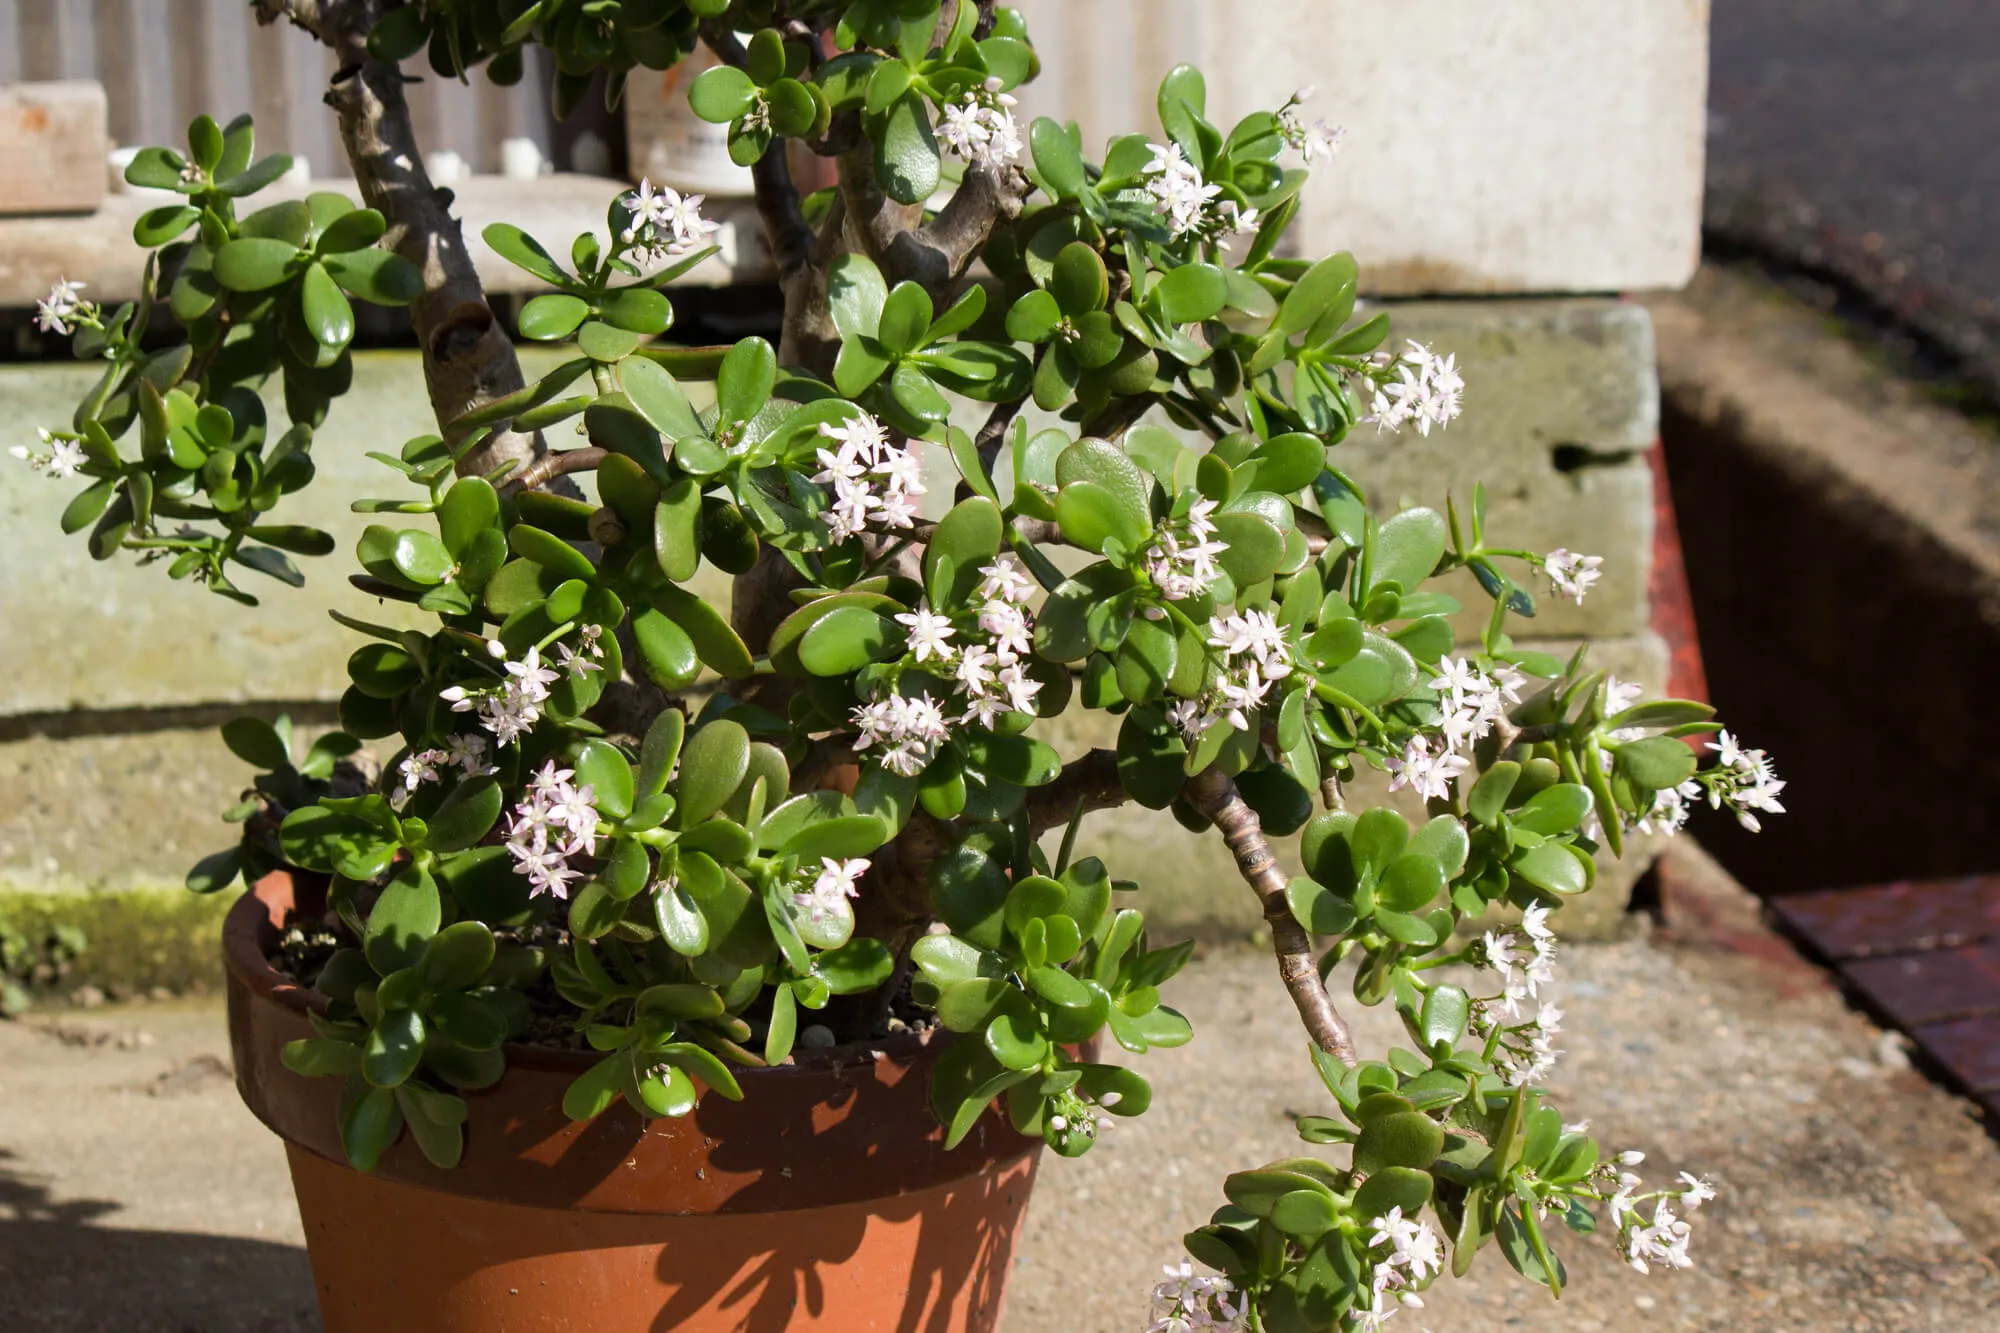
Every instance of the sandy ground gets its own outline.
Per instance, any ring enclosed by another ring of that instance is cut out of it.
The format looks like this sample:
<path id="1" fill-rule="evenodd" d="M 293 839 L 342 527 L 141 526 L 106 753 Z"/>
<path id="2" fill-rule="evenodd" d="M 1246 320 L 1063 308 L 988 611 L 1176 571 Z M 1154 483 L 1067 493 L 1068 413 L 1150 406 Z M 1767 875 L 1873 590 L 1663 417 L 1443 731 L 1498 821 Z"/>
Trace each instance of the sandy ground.
<path id="1" fill-rule="evenodd" d="M 1397 1319 L 1411 1333 L 1508 1329 L 1975 1330 L 2000 1326 L 2000 1153 L 1965 1106 L 1908 1069 L 1898 1046 L 1846 1009 L 1820 978 L 1759 929 L 1741 892 L 1685 858 L 1669 899 L 1669 930 L 1564 951 L 1569 1050 L 1551 1086 L 1561 1105 L 1613 1143 L 1647 1151 L 1647 1174 L 1693 1169 L 1713 1177 L 1723 1195 L 1699 1214 L 1694 1273 L 1643 1277 L 1622 1267 L 1605 1240 L 1569 1237 L 1561 1249 L 1574 1284 L 1558 1305 L 1487 1252 L 1467 1281 L 1435 1288 L 1428 1308 Z M 192 1003 L 56 1016 L 0 1027 L 0 1326 L 49 1333 L 267 1333 L 317 1329 L 311 1285 L 280 1147 L 242 1108 L 226 1072 L 227 1042 L 219 1006 Z M 1222 1172 L 1299 1152 L 1288 1114 L 1328 1108 L 1264 955 L 1218 950 L 1193 964 L 1170 996 L 1195 1021 L 1197 1042 L 1144 1060 L 1156 1103 L 1079 1162 L 1045 1161 L 1010 1297 L 1009 1333 L 1138 1330 L 1159 1264 L 1178 1257 L 1177 1237 L 1216 1206 Z M 1357 1022 L 1364 1050 L 1394 1039 L 1393 1019 L 1368 1011 Z"/>

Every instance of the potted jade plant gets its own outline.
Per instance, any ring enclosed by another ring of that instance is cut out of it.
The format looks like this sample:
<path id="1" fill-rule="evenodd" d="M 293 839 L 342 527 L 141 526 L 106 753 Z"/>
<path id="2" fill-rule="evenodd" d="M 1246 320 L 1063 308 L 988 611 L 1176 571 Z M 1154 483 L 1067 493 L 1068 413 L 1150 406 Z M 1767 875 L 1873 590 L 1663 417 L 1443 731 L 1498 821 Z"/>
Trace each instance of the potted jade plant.
<path id="1" fill-rule="evenodd" d="M 143 297 L 111 311 L 61 283 L 40 318 L 106 369 L 69 424 L 23 456 L 80 485 L 61 527 L 242 602 L 253 576 L 291 584 L 334 540 L 291 519 L 349 378 L 355 300 L 409 311 L 436 419 L 410 422 L 347 576 L 384 608 L 353 631 L 339 730 L 311 740 L 247 719 L 223 737 L 263 774 L 236 810 L 243 839 L 191 873 L 197 891 L 248 883 L 225 936 L 237 1078 L 250 1107 L 286 1140 L 328 1329 L 994 1328 L 1037 1157 L 1089 1152 L 1105 1117 L 1143 1114 L 1151 1089 L 1125 1057 L 1194 1037 L 1162 995 L 1191 947 L 1147 934 L 1143 891 L 1091 853 L 1091 812 L 1134 801 L 1226 846 L 1268 924 L 1277 1000 L 1295 1005 L 1327 1095 L 1287 1161 L 1214 1164 L 1223 1201 L 1154 1297 L 1152 1329 L 1368 1329 L 1482 1252 L 1559 1293 L 1559 1233 L 1607 1230 L 1635 1266 L 1684 1266 L 1699 1180 L 1650 1189 L 1536 1090 L 1554 1057 L 1550 919 L 1632 829 L 1675 826 L 1697 796 L 1756 819 L 1783 785 L 1693 702 L 1637 700 L 1588 662 L 1521 650 L 1506 632 L 1548 590 L 1581 598 L 1596 560 L 1495 545 L 1479 491 L 1396 513 L 1374 507 L 1338 465 L 1349 432 L 1444 429 L 1460 409 L 1460 369 L 1356 308 L 1356 263 L 1283 248 L 1311 169 L 1338 141 L 1291 101 L 1218 126 L 1191 67 L 1160 84 L 1160 133 L 1083 145 L 1075 129 L 1011 111 L 1039 61 L 1018 13 L 974 0 L 257 0 L 333 49 L 331 104 L 361 193 L 258 203 L 289 163 L 255 154 L 250 122 L 194 121 L 185 148 L 144 150 L 127 178 L 183 197 L 142 216 Z M 610 201 L 606 237 L 538 238 L 499 223 L 486 243 L 549 287 L 519 309 L 518 334 L 575 350 L 528 384 L 411 130 L 402 62 L 517 80 L 535 47 L 552 56 L 557 108 L 705 47 L 719 60 L 687 92 L 751 171 L 786 304 L 779 338 L 677 347 L 665 284 L 715 253 L 699 199 L 645 184 Z M 1327 980 L 1403 1018 L 1401 1047 L 1357 1054 Z M 1343 784 L 1365 766 L 1424 798 L 1426 819 L 1345 805 Z M 1438 577 L 1467 569 L 1492 605 L 1477 643 L 1460 650 Z M 1042 724 L 1073 708 L 1115 715 L 1116 747 L 1060 754 Z M 833 159 L 838 185 L 802 197 L 787 162 L 801 152 Z M 726 606 L 688 590 L 705 565 L 734 578 Z M 1504 906 L 1518 928 L 1468 925 Z M 1294 878 L 1273 843 L 1297 835 Z"/>

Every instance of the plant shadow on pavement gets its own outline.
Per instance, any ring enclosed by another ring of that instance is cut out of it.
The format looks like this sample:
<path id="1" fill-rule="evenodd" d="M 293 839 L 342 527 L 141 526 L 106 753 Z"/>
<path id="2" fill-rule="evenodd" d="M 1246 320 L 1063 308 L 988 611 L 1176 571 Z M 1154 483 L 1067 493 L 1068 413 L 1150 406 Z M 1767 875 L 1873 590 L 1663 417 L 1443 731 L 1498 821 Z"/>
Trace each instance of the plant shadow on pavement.
<path id="1" fill-rule="evenodd" d="M 320 1328 L 306 1253 L 297 1247 L 247 1239 L 180 1232 L 122 1229 L 101 1225 L 121 1205 L 101 1199 L 56 1200 L 6 1148 L 0 1148 L 0 1325 L 34 1329 L 39 1333 L 184 1333 L 315 1333 Z"/>

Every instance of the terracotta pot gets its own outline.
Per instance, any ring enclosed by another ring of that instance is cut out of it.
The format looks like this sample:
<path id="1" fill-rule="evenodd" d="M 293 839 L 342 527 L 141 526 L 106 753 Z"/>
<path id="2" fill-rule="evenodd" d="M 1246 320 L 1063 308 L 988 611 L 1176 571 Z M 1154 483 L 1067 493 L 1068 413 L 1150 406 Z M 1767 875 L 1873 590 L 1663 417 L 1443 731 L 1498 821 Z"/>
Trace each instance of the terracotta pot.
<path id="1" fill-rule="evenodd" d="M 854 1051 L 808 1052 L 786 1068 L 742 1071 L 743 1102 L 703 1094 L 691 1116 L 644 1123 L 621 1103 L 589 1124 L 569 1123 L 558 1108 L 563 1090 L 592 1055 L 509 1046 L 507 1075 L 491 1089 L 470 1094 L 463 1163 L 449 1172 L 430 1166 L 406 1134 L 368 1175 L 346 1165 L 334 1120 L 339 1079 L 296 1076 L 279 1062 L 283 1043 L 310 1033 L 306 1015 L 321 997 L 280 977 L 264 956 L 293 899 L 289 878 L 273 874 L 237 903 L 224 927 L 230 1025 L 238 1088 L 253 1112 L 285 1140 L 327 1333 L 483 1333 L 552 1330 L 773 1333 L 804 1328 L 972 1333 L 996 1328 L 1041 1143 L 1020 1137 L 993 1111 L 950 1153 L 925 1101 L 928 1072 L 945 1042 L 906 1036 Z"/>

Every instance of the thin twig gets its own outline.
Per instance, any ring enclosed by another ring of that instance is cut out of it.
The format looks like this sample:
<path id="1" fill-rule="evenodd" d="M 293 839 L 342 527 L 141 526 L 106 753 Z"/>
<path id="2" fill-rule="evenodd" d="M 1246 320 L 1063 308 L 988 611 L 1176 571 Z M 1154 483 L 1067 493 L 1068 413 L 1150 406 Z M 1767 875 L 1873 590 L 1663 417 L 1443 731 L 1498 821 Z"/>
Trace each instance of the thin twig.
<path id="1" fill-rule="evenodd" d="M 1084 813 L 1123 806 L 1129 799 L 1118 777 L 1116 752 L 1103 748 L 1095 748 L 1066 764 L 1055 781 L 1029 791 L 1025 800 L 1031 835 L 1036 837 L 1071 820 L 1081 808 Z"/>
<path id="2" fill-rule="evenodd" d="M 545 455 L 514 476 L 509 484 L 518 492 L 538 489 L 556 478 L 574 473 L 594 470 L 600 466 L 607 455 L 606 449 L 594 446 Z"/>
<path id="3" fill-rule="evenodd" d="M 1258 895 L 1271 936 L 1281 978 L 1311 1038 L 1322 1049 L 1350 1067 L 1357 1063 L 1351 1035 L 1320 978 L 1308 933 L 1293 919 L 1285 893 L 1287 882 L 1264 835 L 1257 815 L 1242 799 L 1232 779 L 1212 767 L 1188 780 L 1182 795 L 1221 832 L 1243 878 Z"/>

